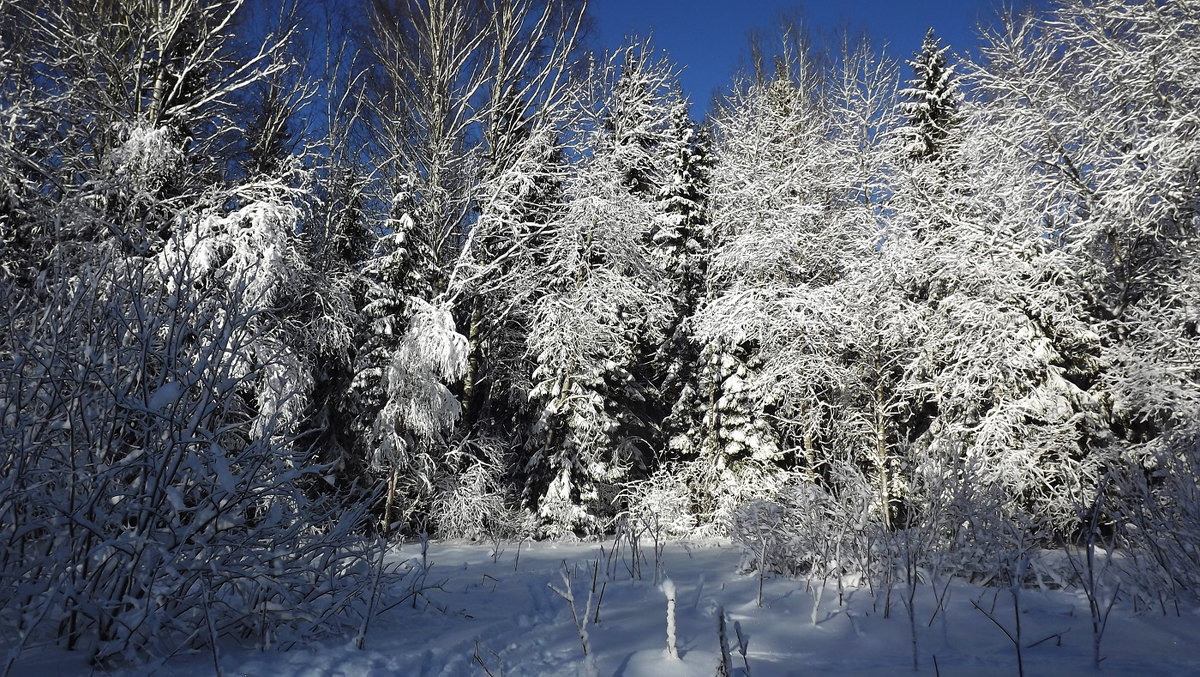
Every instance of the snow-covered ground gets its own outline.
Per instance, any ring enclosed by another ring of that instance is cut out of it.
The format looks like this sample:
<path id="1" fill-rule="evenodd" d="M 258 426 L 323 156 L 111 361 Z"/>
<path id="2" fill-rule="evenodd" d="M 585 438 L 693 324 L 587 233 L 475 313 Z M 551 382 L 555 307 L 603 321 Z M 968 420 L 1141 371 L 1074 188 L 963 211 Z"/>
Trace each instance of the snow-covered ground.
<path id="1" fill-rule="evenodd" d="M 729 656 L 734 675 L 890 675 L 912 672 L 912 632 L 901 586 L 892 591 L 890 614 L 885 615 L 882 591 L 847 587 L 840 597 L 835 581 L 827 581 L 814 618 L 814 600 L 820 593 L 820 583 L 770 577 L 765 581 L 759 608 L 757 575 L 738 573 L 740 551 L 727 543 L 668 543 L 661 562 L 676 591 L 678 659 L 668 657 L 665 586 L 656 586 L 653 547 L 643 546 L 642 580 L 631 576 L 628 551 L 620 548 L 613 557 L 611 543 L 521 543 L 508 543 L 494 562 L 491 545 L 460 542 L 430 544 L 426 594 L 387 611 L 372 625 L 363 650 L 353 648 L 350 639 L 263 652 L 227 646 L 219 654 L 222 675 L 495 675 L 608 675 L 633 676 L 715 675 L 720 661 L 719 608 L 726 612 Z M 975 603 L 1015 634 L 1011 592 L 953 582 L 940 609 L 935 598 L 944 588 L 924 583 L 918 587 L 915 606 L 919 675 L 1018 675 L 1017 653 L 1011 640 Z M 1102 641 L 1102 673 L 1117 675 L 1200 675 L 1200 616 L 1195 609 L 1139 615 L 1118 603 Z M 1034 589 L 1020 592 L 1020 637 L 1025 675 L 1091 675 L 1091 623 L 1086 600 L 1079 592 Z M 14 675 L 89 674 L 78 655 L 50 648 L 24 655 Z M 130 674 L 207 675 L 216 673 L 211 652 L 183 656 Z M 596 566 L 596 586 L 586 633 L 594 664 L 585 659 L 569 603 L 550 584 L 565 594 L 564 565 L 570 576 L 579 618 L 583 617 Z M 409 544 L 393 555 L 397 562 L 419 557 L 419 545 Z M 402 596 L 415 577 L 410 575 L 391 598 Z M 744 660 L 739 650 L 739 633 L 746 650 Z"/>

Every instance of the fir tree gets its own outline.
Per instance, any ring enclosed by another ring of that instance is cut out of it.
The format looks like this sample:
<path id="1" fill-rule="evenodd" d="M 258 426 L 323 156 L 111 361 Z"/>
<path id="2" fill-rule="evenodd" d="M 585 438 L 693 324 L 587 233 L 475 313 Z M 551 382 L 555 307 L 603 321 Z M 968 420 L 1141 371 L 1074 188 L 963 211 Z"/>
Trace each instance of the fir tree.
<path id="1" fill-rule="evenodd" d="M 703 406 L 698 380 L 701 349 L 694 332 L 693 318 L 706 293 L 707 260 L 710 253 L 708 211 L 708 174 L 711 164 L 707 134 L 697 130 L 689 115 L 687 103 L 679 100 L 672 109 L 669 137 L 674 150 L 668 175 L 658 194 L 659 213 L 655 220 L 653 239 L 655 257 L 664 274 L 667 294 L 672 300 L 672 313 L 664 330 L 665 342 L 659 346 L 655 360 L 662 401 L 669 408 L 663 427 L 663 436 L 670 456 L 688 456 L 696 451 L 699 422 Z"/>
<path id="2" fill-rule="evenodd" d="M 954 128 L 961 123 L 959 108 L 961 96 L 954 66 L 947 59 L 948 46 L 942 46 L 931 27 L 927 32 L 920 50 L 909 63 L 913 68 L 914 76 L 900 93 L 904 100 L 900 104 L 902 113 L 907 117 L 908 125 L 901 130 L 904 152 L 911 161 L 936 160 L 944 156 Z"/>
<path id="3" fill-rule="evenodd" d="M 654 193 L 666 173 L 662 153 L 674 74 L 667 61 L 650 59 L 648 46 L 640 44 L 610 62 L 598 78 L 602 85 L 597 130 L 588 136 L 584 162 L 570 186 L 568 208 L 551 227 L 547 251 L 551 265 L 544 273 L 543 294 L 538 300 L 529 335 L 529 354 L 534 360 L 533 387 L 529 394 L 533 414 L 524 467 L 526 504 L 537 511 L 547 531 L 596 531 L 619 507 L 614 499 L 621 483 L 648 466 L 650 446 L 659 417 L 653 414 L 658 397 L 650 376 L 646 346 L 661 345 L 661 327 L 668 313 L 657 287 L 661 273 L 652 261 L 651 238 L 655 212 Z"/>

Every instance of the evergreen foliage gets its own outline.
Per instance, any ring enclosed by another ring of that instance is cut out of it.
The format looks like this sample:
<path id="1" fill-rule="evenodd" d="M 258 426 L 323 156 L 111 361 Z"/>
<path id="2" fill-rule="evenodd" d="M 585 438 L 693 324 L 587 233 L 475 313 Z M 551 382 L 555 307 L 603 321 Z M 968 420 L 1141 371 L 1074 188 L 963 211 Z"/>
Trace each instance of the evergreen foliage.
<path id="1" fill-rule="evenodd" d="M 699 382 L 700 364 L 700 346 L 695 335 L 693 319 L 707 294 L 708 259 L 711 253 L 711 227 L 708 215 L 709 171 L 711 167 L 709 136 L 697 129 L 690 117 L 687 105 L 680 100 L 671 110 L 670 144 L 675 147 L 668 176 L 658 194 L 658 210 L 652 234 L 655 259 L 664 274 L 665 293 L 672 301 L 672 313 L 662 332 L 666 339 L 654 356 L 662 402 L 670 408 L 663 424 L 664 452 L 673 457 L 690 457 L 696 452 L 700 413 L 704 410 Z"/>
<path id="2" fill-rule="evenodd" d="M 943 155 L 955 127 L 962 122 L 959 109 L 961 95 L 958 85 L 958 75 L 946 56 L 950 46 L 942 46 L 931 27 L 927 32 L 919 51 L 909 63 L 913 70 L 913 78 L 908 81 L 908 87 L 900 91 L 901 98 L 900 109 L 907 119 L 908 125 L 902 129 L 901 136 L 905 153 L 914 161 L 938 159 Z"/>

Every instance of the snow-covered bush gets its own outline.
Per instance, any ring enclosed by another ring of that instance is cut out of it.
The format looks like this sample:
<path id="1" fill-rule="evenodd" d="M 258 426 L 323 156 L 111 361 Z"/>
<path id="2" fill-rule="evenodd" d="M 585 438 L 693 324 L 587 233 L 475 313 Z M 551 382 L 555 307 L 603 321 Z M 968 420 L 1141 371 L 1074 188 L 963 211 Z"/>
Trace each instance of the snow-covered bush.
<path id="1" fill-rule="evenodd" d="M 911 504 L 888 526 L 876 507 L 879 494 L 870 477 L 851 463 L 839 463 L 830 469 L 833 484 L 840 488 L 836 495 L 808 481 L 806 474 L 798 474 L 772 498 L 751 500 L 741 505 L 733 519 L 731 536 L 743 549 L 743 569 L 791 576 L 828 577 L 849 577 L 887 591 L 920 569 L 922 580 L 929 575 L 940 579 L 956 576 L 986 583 L 1012 583 L 1003 577 L 1019 558 L 1030 558 L 1028 584 L 1040 581 L 1039 577 L 1060 582 L 1067 578 L 1060 563 L 1034 555 L 1037 531 L 1029 520 L 1013 514 L 1003 491 L 981 487 L 972 479 L 949 480 L 942 475 L 933 480 L 940 488 L 959 487 L 946 501 L 923 493 L 927 477 L 913 476 L 903 482 L 924 500 Z M 956 473 L 970 472 L 960 467 Z"/>
<path id="2" fill-rule="evenodd" d="M 742 566 L 743 571 L 773 572 L 789 575 L 796 575 L 808 571 L 806 566 L 812 556 L 797 539 L 797 535 L 790 527 L 798 523 L 791 504 L 758 499 L 742 506 L 734 516 L 732 529 L 734 540 L 742 546 L 744 555 Z"/>
<path id="3" fill-rule="evenodd" d="M 302 434 L 313 383 L 314 272 L 302 231 L 304 198 L 291 175 L 240 177 L 230 152 L 244 141 L 238 111 L 256 82 L 287 69 L 282 54 L 297 32 L 285 27 L 254 45 L 234 35 L 243 4 L 184 1 L 155 6 L 132 3 L 47 8 L 26 3 L 4 4 L 0 72 L 6 117 L 0 184 L 21 189 L 20 200 L 0 198 L 0 298 L 0 596 L 0 628 L 11 657 L 50 640 L 85 651 L 96 665 L 188 652 L 232 638 L 265 647 L 362 626 L 380 551 L 362 538 L 363 510 L 324 498 L 323 473 Z M 20 63 L 9 59 L 20 35 Z M 294 168 L 304 164 L 293 156 L 281 164 Z M 24 104 L 9 111 L 9 93 Z"/>
<path id="4" fill-rule="evenodd" d="M 1166 614 L 1168 603 L 1177 607 L 1180 600 L 1196 600 L 1200 595 L 1200 442 L 1182 436 L 1163 443 L 1132 458 L 1127 468 L 1115 478 L 1111 493 L 1113 527 L 1119 544 L 1127 548 L 1120 563 L 1126 590 L 1150 607 L 1157 606 Z"/>
<path id="5" fill-rule="evenodd" d="M 850 471 L 858 476 L 858 483 L 848 485 L 843 495 L 837 497 L 797 476 L 777 493 L 775 498 L 753 500 L 742 505 L 733 516 L 731 536 L 743 549 L 743 569 L 788 575 L 858 574 L 865 577 L 871 574 L 869 570 L 872 539 L 878 540 L 879 523 L 870 519 L 869 504 L 874 498 L 872 489 L 860 474 Z"/>
<path id="6" fill-rule="evenodd" d="M 0 573 L 11 582 L 0 595 L 6 636 L 16 638 L 17 650 L 50 637 L 88 651 L 97 664 L 171 654 L 232 637 L 264 646 L 339 631 L 362 622 L 375 555 L 359 534 L 363 512 L 310 495 L 321 471 L 294 437 L 286 406 L 267 407 L 254 395 L 266 384 L 281 404 L 304 396 L 305 379 L 290 380 L 288 365 L 260 347 L 279 325 L 245 283 L 232 282 L 213 304 L 213 289 L 197 271 L 200 246 L 175 245 L 176 258 L 126 258 L 117 244 L 101 243 L 90 262 L 47 281 L 50 297 L 35 299 L 6 286 L 6 312 L 0 320 L 0 468 L 5 469 L 0 480 Z"/>
<path id="7" fill-rule="evenodd" d="M 645 526 L 653 525 L 661 530 L 662 535 L 676 538 L 696 535 L 701 524 L 693 508 L 693 499 L 687 485 L 680 481 L 681 471 L 675 464 L 663 465 L 652 477 L 627 483 L 621 493 L 623 503 L 626 507 L 626 516 L 634 523 Z"/>
<path id="8" fill-rule="evenodd" d="M 517 498 L 509 482 L 511 460 L 505 441 L 493 439 L 472 440 L 467 439 L 446 455 L 447 467 L 439 474 L 430 508 L 430 517 L 439 536 L 444 538 L 499 539 L 519 538 L 532 534 L 535 528 L 530 515 L 517 507 Z"/>

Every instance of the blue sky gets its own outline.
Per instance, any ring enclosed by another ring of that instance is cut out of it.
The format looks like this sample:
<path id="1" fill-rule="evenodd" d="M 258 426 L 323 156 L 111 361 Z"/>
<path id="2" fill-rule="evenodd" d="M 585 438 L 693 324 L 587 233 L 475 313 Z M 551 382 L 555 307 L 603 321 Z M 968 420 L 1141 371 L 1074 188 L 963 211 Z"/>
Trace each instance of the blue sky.
<path id="1" fill-rule="evenodd" d="M 596 21 L 595 45 L 606 48 L 619 46 L 626 34 L 645 36 L 653 32 L 655 46 L 666 50 L 677 64 L 685 67 L 680 77 L 698 112 L 707 109 L 713 89 L 724 85 L 737 67 L 746 43 L 747 32 L 753 28 L 769 29 L 781 11 L 797 8 L 811 30 L 819 34 L 847 27 L 856 32 L 866 31 L 875 42 L 887 42 L 889 55 L 906 60 L 918 48 L 927 28 L 932 25 L 954 52 L 969 52 L 977 42 L 973 27 L 978 20 L 991 21 L 998 0 L 831 0 L 803 3 L 792 0 L 590 0 L 589 7 Z M 1047 0 L 1033 0 L 1033 4 L 1044 7 Z"/>

